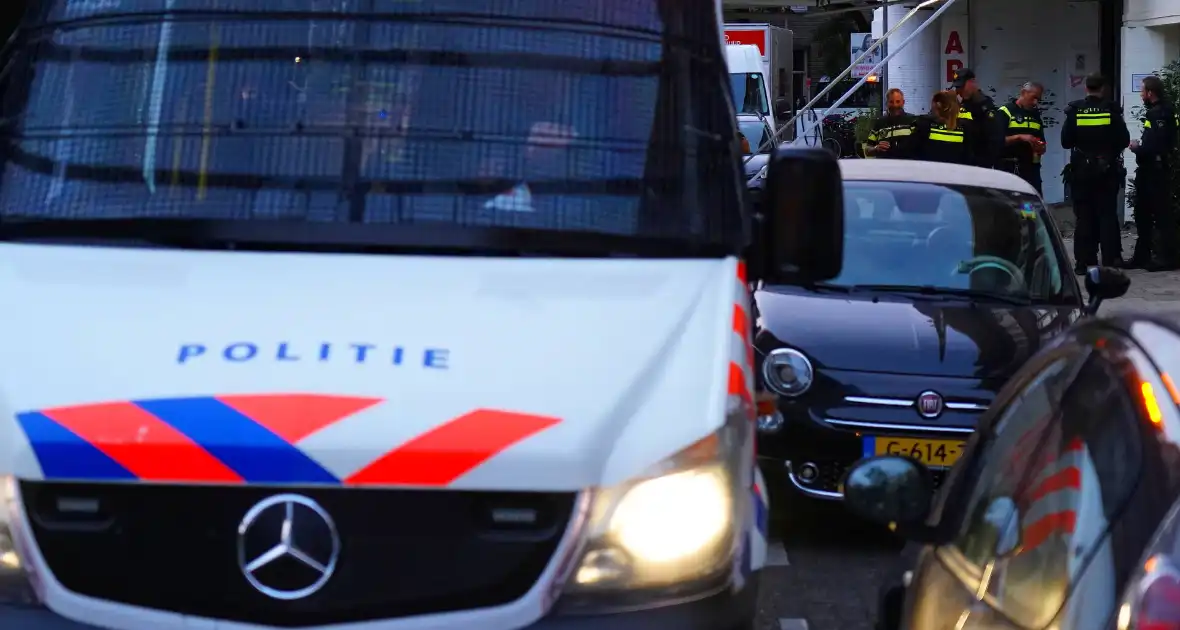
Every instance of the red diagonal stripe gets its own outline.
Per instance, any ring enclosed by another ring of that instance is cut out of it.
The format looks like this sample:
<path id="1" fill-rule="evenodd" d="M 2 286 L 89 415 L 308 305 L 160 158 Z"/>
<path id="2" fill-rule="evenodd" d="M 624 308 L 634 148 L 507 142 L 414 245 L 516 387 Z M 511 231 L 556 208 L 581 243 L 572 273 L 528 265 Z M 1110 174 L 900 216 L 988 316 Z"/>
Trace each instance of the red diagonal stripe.
<path id="1" fill-rule="evenodd" d="M 394 449 L 348 478 L 345 483 L 356 485 L 393 485 L 446 486 L 511 446 L 560 422 L 559 418 L 486 409 L 481 409 L 466 414 L 427 432 Z"/>
<path id="2" fill-rule="evenodd" d="M 218 400 L 263 426 L 288 442 L 293 444 L 312 434 L 362 410 L 383 401 L 377 398 L 306 394 L 276 394 L 272 395 L 242 395 L 220 396 Z"/>
<path id="3" fill-rule="evenodd" d="M 239 475 L 190 439 L 143 409 L 130 402 L 106 403 L 44 410 L 42 413 L 94 446 L 143 480 L 162 482 L 243 482 Z"/>
<path id="4" fill-rule="evenodd" d="M 1025 504 L 1031 504 L 1051 493 L 1068 489 L 1080 489 L 1081 485 L 1080 470 L 1076 467 L 1067 467 L 1045 478 L 1026 494 L 1024 500 Z"/>
<path id="5" fill-rule="evenodd" d="M 744 340 L 749 340 L 749 319 L 744 309 L 739 305 L 735 304 L 733 315 L 733 330 Z"/>
<path id="6" fill-rule="evenodd" d="M 752 393 L 746 380 L 744 368 L 737 363 L 730 361 L 729 366 L 727 394 L 740 396 L 746 402 L 753 404 Z"/>
<path id="7" fill-rule="evenodd" d="M 1031 551 L 1043 543 L 1051 536 L 1056 533 L 1071 534 L 1075 531 L 1076 523 L 1076 511 L 1063 511 L 1049 514 L 1022 528 L 1022 552 Z"/>
<path id="8" fill-rule="evenodd" d="M 737 265 L 737 277 L 741 283 L 746 284 L 748 276 L 747 271 L 747 266 L 745 260 L 738 260 Z"/>

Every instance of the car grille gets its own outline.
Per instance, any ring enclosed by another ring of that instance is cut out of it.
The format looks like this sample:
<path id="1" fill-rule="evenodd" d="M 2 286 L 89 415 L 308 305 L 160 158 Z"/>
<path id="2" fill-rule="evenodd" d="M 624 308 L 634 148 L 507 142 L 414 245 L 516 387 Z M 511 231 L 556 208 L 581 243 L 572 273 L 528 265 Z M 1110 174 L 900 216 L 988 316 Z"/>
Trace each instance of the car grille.
<path id="1" fill-rule="evenodd" d="M 573 511 L 576 494 L 338 489 L 300 489 L 293 491 L 319 503 L 335 522 L 342 544 L 337 570 L 320 591 L 297 601 L 281 601 L 265 596 L 249 584 L 240 569 L 237 554 L 237 528 L 246 512 L 260 501 L 285 491 L 277 488 L 23 482 L 21 488 L 36 540 L 51 571 L 67 589 L 82 595 L 120 603 L 202 617 L 277 626 L 297 627 L 419 615 L 502 605 L 522 597 L 534 585 L 556 551 Z M 506 520 L 495 515 L 517 515 Z"/>

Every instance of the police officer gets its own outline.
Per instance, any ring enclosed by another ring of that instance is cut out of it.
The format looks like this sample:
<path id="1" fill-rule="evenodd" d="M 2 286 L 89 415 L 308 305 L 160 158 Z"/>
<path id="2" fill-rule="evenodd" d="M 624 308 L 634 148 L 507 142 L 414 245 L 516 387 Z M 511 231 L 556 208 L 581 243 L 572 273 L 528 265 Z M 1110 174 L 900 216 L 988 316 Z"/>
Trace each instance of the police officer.
<path id="1" fill-rule="evenodd" d="M 1141 96 L 1146 109 L 1143 121 L 1143 133 L 1141 141 L 1130 142 L 1130 147 L 1136 156 L 1136 201 L 1134 216 L 1138 235 L 1132 265 L 1154 271 L 1170 270 L 1180 268 L 1177 226 L 1171 203 L 1171 172 L 1174 165 L 1177 129 L 1180 124 L 1174 109 L 1167 101 L 1162 81 L 1157 76 L 1149 76 L 1142 81 Z"/>
<path id="2" fill-rule="evenodd" d="M 997 168 L 1016 174 L 1035 188 L 1038 193 L 1042 193 L 1041 158 L 1045 150 L 1045 137 L 1043 129 L 1043 122 L 1038 106 L 1044 90 L 1041 84 L 1029 81 L 1022 86 L 1019 97 L 998 108 L 997 124 L 1004 128 L 1004 143 L 1001 149 L 1001 156 Z"/>
<path id="3" fill-rule="evenodd" d="M 975 158 L 975 165 L 991 169 L 999 157 L 1000 135 L 997 131 L 997 109 L 993 100 L 980 91 L 974 70 L 967 68 L 962 68 L 954 73 L 951 88 L 959 95 L 962 110 L 961 117 L 971 121 L 972 132 L 975 137 L 973 142 Z"/>
<path id="4" fill-rule="evenodd" d="M 975 163 L 976 157 L 973 121 L 963 116 L 960 107 L 959 99 L 955 93 L 947 91 L 935 93 L 932 98 L 930 110 L 927 115 L 916 118 L 913 133 L 907 146 L 905 157 L 926 161 L 971 165 Z"/>
<path id="5" fill-rule="evenodd" d="M 1068 103 L 1065 110 L 1065 120 L 1060 136 L 1062 147 L 1070 152 L 1071 189 L 1077 223 L 1074 246 L 1075 272 L 1082 276 L 1088 267 L 1098 265 L 1099 244 L 1104 266 L 1122 267 L 1121 232 L 1118 222 L 1117 198 L 1123 171 L 1117 161 L 1129 143 L 1129 135 L 1121 106 L 1104 97 L 1105 78 L 1095 73 L 1085 78 L 1086 98 Z"/>
<path id="6" fill-rule="evenodd" d="M 886 94 L 886 113 L 875 120 L 864 147 L 866 158 L 882 158 L 901 157 L 906 154 L 906 144 L 912 134 L 916 116 L 905 111 L 905 94 L 898 88 L 892 88 Z"/>

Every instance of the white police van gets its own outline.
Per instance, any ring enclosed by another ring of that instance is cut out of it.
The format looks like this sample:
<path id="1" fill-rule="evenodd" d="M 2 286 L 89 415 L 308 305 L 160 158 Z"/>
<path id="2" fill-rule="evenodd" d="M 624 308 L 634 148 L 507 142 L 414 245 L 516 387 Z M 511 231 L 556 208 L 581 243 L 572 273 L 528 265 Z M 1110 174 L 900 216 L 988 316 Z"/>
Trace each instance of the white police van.
<path id="1" fill-rule="evenodd" d="M 0 118 L 8 121 L 0 183 L 0 292 L 6 300 L 0 427 L 0 627 L 27 630 L 241 630 L 261 628 L 403 629 L 751 628 L 766 547 L 767 504 L 754 459 L 749 298 L 742 254 L 750 238 L 714 0 L 574 1 L 440 0 L 404 3 L 293 0 L 280 6 L 253 0 L 33 0 L 15 43 Z M 818 244 L 811 255 L 840 256 L 838 244 Z"/>

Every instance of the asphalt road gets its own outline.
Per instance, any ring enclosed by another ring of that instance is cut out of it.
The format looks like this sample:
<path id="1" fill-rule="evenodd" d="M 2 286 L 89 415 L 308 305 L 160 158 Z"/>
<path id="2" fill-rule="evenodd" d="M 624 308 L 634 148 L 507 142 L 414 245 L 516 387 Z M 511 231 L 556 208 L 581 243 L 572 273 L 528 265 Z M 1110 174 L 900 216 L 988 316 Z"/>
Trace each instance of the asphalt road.
<path id="1" fill-rule="evenodd" d="M 885 530 L 857 521 L 838 504 L 824 504 L 823 508 L 812 513 L 803 531 L 784 544 L 781 539 L 774 542 L 764 574 L 760 597 L 758 630 L 869 630 L 873 627 L 881 586 L 900 575 L 902 564 L 899 556 L 902 544 Z"/>

